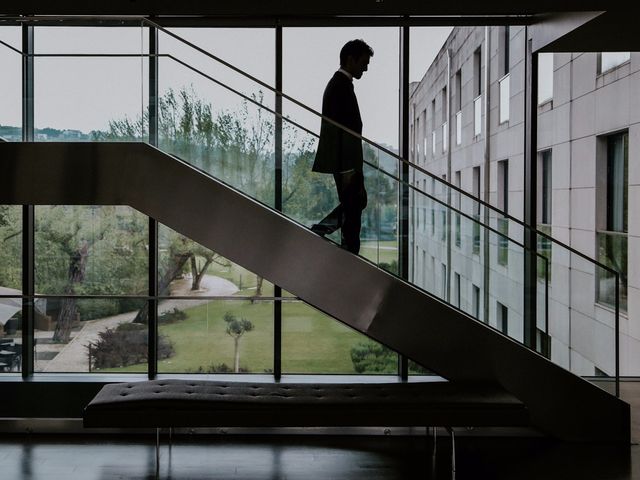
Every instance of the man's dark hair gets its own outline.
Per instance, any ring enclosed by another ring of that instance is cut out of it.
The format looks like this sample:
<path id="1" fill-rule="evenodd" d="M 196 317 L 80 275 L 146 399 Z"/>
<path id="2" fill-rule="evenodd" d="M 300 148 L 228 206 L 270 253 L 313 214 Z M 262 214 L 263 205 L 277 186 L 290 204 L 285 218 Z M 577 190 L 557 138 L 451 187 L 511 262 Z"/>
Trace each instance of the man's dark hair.
<path id="1" fill-rule="evenodd" d="M 367 56 L 372 57 L 374 53 L 373 49 L 361 39 L 356 39 L 348 42 L 343 46 L 340 52 L 340 66 L 342 67 L 346 65 L 347 59 L 350 56 L 357 59 L 364 55 L 369 55 Z"/>

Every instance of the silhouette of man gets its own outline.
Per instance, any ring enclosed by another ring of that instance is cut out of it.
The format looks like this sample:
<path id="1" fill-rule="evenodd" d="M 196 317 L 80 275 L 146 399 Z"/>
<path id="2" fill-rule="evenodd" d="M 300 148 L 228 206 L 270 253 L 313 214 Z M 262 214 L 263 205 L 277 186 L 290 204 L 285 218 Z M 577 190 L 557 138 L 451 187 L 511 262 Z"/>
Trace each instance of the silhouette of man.
<path id="1" fill-rule="evenodd" d="M 361 139 L 327 121 L 322 120 L 320 137 L 312 171 L 333 174 L 340 203 L 333 211 L 317 224 L 312 225 L 311 230 L 322 236 L 332 233 L 340 227 L 342 247 L 357 254 L 360 248 L 361 215 L 367 203 L 367 196 L 364 184 L 363 167 L 363 153 Z M 362 122 L 358 105 L 353 86 L 353 79 L 360 79 L 367 68 L 374 51 L 362 39 L 348 41 L 340 50 L 340 68 L 329 81 L 323 94 L 322 114 L 341 125 L 361 135 L 362 131 Z"/>

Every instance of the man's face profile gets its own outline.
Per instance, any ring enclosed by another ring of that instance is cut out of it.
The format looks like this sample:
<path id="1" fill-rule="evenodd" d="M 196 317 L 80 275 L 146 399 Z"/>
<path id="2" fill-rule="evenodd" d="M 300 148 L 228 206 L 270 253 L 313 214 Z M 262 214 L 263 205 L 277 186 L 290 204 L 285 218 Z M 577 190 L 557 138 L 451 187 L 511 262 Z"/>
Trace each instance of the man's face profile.
<path id="1" fill-rule="evenodd" d="M 361 78 L 364 72 L 368 70 L 368 66 L 370 59 L 370 55 L 364 54 L 357 58 L 350 56 L 347 59 L 347 63 L 345 67 L 345 70 L 352 74 L 354 78 L 359 79 Z"/>

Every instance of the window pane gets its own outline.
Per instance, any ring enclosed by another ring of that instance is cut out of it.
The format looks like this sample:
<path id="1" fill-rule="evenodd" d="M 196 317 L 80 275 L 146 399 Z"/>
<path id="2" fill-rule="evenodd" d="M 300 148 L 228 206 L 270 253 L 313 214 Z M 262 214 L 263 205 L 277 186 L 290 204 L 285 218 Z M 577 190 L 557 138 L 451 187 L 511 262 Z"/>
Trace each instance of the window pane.
<path id="1" fill-rule="evenodd" d="M 499 115 L 499 122 L 501 123 L 509 121 L 510 107 L 510 75 L 507 75 L 499 81 L 500 104 Z"/>
<path id="2" fill-rule="evenodd" d="M 14 206 L 0 205 L 0 288 L 13 290 L 19 294 L 22 288 L 22 206 Z M 9 295 L 12 293 L 2 293 Z"/>
<path id="3" fill-rule="evenodd" d="M 630 59 L 630 52 L 603 52 L 601 55 L 601 72 L 605 72 L 626 62 Z"/>
<path id="4" fill-rule="evenodd" d="M 339 53 L 344 44 L 350 40 L 360 38 L 373 48 L 374 53 L 367 70 L 359 80 L 354 80 L 354 87 L 363 123 L 363 135 L 377 143 L 384 144 L 397 151 L 399 134 L 398 97 L 399 81 L 397 73 L 390 76 L 389 72 L 396 72 L 399 52 L 398 28 L 348 28 L 285 28 L 283 34 L 283 82 L 286 93 L 319 112 L 322 108 L 322 99 L 324 90 L 329 80 L 339 67 Z M 284 112 L 294 120 L 315 132 L 319 132 L 320 122 L 319 118 L 304 111 L 290 102 L 284 100 L 283 105 Z"/>
<path id="5" fill-rule="evenodd" d="M 131 54 L 133 57 L 37 57 L 34 62 L 35 75 L 34 88 L 36 140 L 45 141 L 128 141 L 142 139 L 142 115 L 146 108 L 146 64 L 142 56 L 141 29 L 137 27 L 86 28 L 82 27 L 36 27 L 34 37 L 34 46 L 36 54 Z"/>
<path id="6" fill-rule="evenodd" d="M 2 373 L 21 372 L 22 362 L 22 309 L 23 301 L 21 297 L 10 297 L 6 295 L 15 294 L 16 290 L 0 287 L 0 376 Z"/>
<path id="7" fill-rule="evenodd" d="M 138 321 L 138 312 L 147 304 L 145 300 L 130 298 L 89 298 L 53 297 L 47 298 L 40 297 L 35 301 L 34 345 L 35 371 L 48 373 L 115 372 L 146 373 L 148 360 L 148 329 L 146 324 Z M 68 329 L 61 328 L 61 323 L 68 324 Z M 160 349 L 162 353 L 164 344 L 161 339 Z M 61 332 L 68 334 L 61 337 Z"/>
<path id="8" fill-rule="evenodd" d="M 614 135 L 607 137 L 607 230 L 612 231 L 627 232 L 627 203 L 628 181 L 628 161 L 627 150 L 628 134 Z"/>
<path id="9" fill-rule="evenodd" d="M 552 53 L 540 53 L 538 56 L 538 104 L 541 104 L 553 98 L 553 60 L 554 58 Z"/>
<path id="10" fill-rule="evenodd" d="M 274 205 L 275 196 L 274 183 L 274 139 L 275 117 L 270 111 L 274 106 L 274 93 L 163 32 L 159 38 L 160 52 L 172 57 L 161 57 L 159 68 L 159 147 L 164 151 L 175 155 L 194 166 L 270 206 Z M 228 29 L 204 28 L 200 29 L 176 29 L 172 31 L 219 57 L 272 85 L 275 70 L 274 29 Z"/>
<path id="11" fill-rule="evenodd" d="M 35 212 L 35 289 L 37 294 L 84 295 L 146 295 L 148 291 L 148 221 L 146 217 L 130 207 L 118 206 L 36 206 Z"/>
<path id="12" fill-rule="evenodd" d="M 283 326 L 282 347 L 282 370 L 286 373 L 348 374 L 396 374 L 398 362 L 397 354 L 328 316 L 301 302 L 287 302 L 282 305 Z"/>
<path id="13" fill-rule="evenodd" d="M 627 312 L 627 293 L 628 249 L 628 240 L 626 235 L 602 233 L 597 233 L 598 249 L 598 261 L 613 270 L 619 272 L 620 278 L 620 309 Z M 613 308 L 615 307 L 615 276 L 608 271 L 598 267 L 598 302 Z"/>
<path id="14" fill-rule="evenodd" d="M 158 372 L 165 373 L 271 373 L 273 369 L 274 334 L 273 329 L 273 302 L 269 300 L 194 300 L 166 300 L 159 303 L 159 334 L 171 348 L 171 354 L 158 358 Z"/>
<path id="15" fill-rule="evenodd" d="M 234 263 L 213 251 L 161 224 L 158 235 L 159 253 L 158 266 L 159 296 L 230 296 L 235 295 L 252 297 L 273 296 L 273 285 L 254 273 Z"/>
<path id="16" fill-rule="evenodd" d="M 2 67 L 2 73 L 0 77 L 0 119 L 0 138 L 9 141 L 22 141 L 22 58 L 19 52 L 21 48 L 21 27 L 3 26 L 0 30 L 0 40 L 10 46 L 0 44 L 0 63 Z M 19 51 L 12 50 L 9 46 Z"/>

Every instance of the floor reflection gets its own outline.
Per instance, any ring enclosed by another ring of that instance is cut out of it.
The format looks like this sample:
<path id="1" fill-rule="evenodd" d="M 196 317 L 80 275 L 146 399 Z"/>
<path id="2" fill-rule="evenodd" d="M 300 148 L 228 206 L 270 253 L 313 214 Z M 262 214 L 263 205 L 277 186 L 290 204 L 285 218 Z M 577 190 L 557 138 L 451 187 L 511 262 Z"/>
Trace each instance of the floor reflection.
<path id="1" fill-rule="evenodd" d="M 357 480 L 424 479 L 452 479 L 450 442 L 447 436 L 439 436 L 434 458 L 431 439 L 426 437 L 372 436 L 274 436 L 204 435 L 174 436 L 171 447 L 165 437 L 161 449 L 159 474 L 156 478 L 155 436 L 94 436 L 12 435 L 0 440 L 0 478 L 15 480 L 51 480 L 75 478 L 84 480 L 143 479 L 199 480 L 210 479 L 333 479 Z M 475 479 L 532 479 L 631 480 L 633 468 L 640 469 L 640 447 L 622 448 L 609 445 L 568 444 L 542 439 L 465 437 L 460 434 L 456 440 L 456 480 Z"/>

